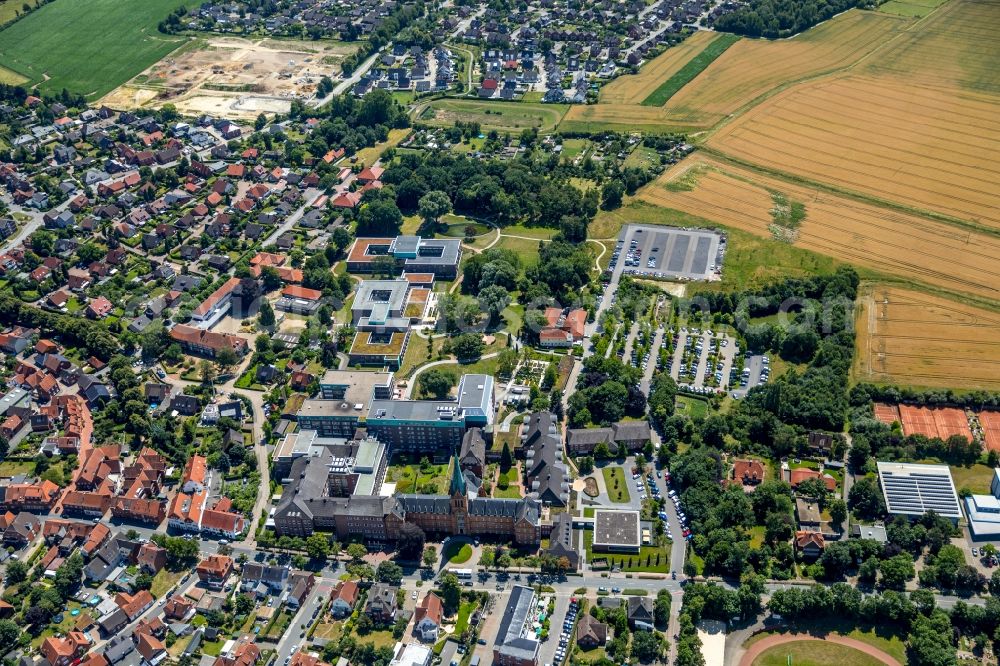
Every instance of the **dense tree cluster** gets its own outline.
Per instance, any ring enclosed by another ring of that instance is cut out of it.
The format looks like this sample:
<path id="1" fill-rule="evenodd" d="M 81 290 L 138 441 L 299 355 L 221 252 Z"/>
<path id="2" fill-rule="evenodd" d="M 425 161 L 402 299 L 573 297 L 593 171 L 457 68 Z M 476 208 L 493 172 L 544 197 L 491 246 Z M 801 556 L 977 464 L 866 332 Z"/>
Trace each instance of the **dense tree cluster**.
<path id="1" fill-rule="evenodd" d="M 569 182 L 568 176 L 555 172 L 554 166 L 546 161 L 524 158 L 512 162 L 473 159 L 447 152 L 424 154 L 407 153 L 399 156 L 382 176 L 384 182 L 395 186 L 396 202 L 401 210 L 416 212 L 422 197 L 432 191 L 442 191 L 450 197 L 454 212 L 478 218 L 486 218 L 501 226 L 521 222 L 561 230 L 565 238 L 578 242 L 586 239 L 586 225 L 597 213 L 597 195 L 592 191 L 583 193 Z"/>
<path id="2" fill-rule="evenodd" d="M 572 427 L 583 427 L 590 423 L 609 425 L 622 419 L 627 415 L 640 416 L 644 414 L 646 405 L 646 398 L 637 387 L 642 373 L 638 368 L 625 365 L 615 357 L 593 355 L 584 360 L 583 368 L 578 378 L 577 389 L 569 398 L 568 418 Z"/>
<path id="3" fill-rule="evenodd" d="M 715 30 L 730 32 L 751 37 L 782 38 L 797 34 L 850 8 L 867 4 L 866 0 L 752 0 L 747 4 L 734 11 L 722 15 L 714 21 Z"/>
<path id="4" fill-rule="evenodd" d="M 119 349 L 119 343 L 101 323 L 73 316 L 44 311 L 34 306 L 25 304 L 11 294 L 0 294 L 0 323 L 7 325 L 19 325 L 41 329 L 44 335 L 59 337 L 66 345 L 82 347 L 88 355 L 92 355 L 104 360 L 108 359 Z"/>
<path id="5" fill-rule="evenodd" d="M 302 157 L 289 154 L 290 150 L 305 150 L 314 156 L 321 157 L 331 150 L 343 148 L 347 154 L 352 154 L 358 150 L 386 140 L 390 129 L 407 127 L 409 122 L 405 109 L 386 90 L 376 90 L 360 99 L 348 94 L 336 96 L 326 105 L 318 109 L 307 108 L 299 101 L 293 101 L 290 116 L 302 120 L 308 117 L 318 118 L 319 122 L 309 136 L 307 141 L 299 148 L 292 142 L 286 142 L 286 156 L 294 163 L 300 162 Z M 331 171 L 335 168 L 331 165 L 320 164 L 318 172 L 322 175 L 325 169 Z"/>

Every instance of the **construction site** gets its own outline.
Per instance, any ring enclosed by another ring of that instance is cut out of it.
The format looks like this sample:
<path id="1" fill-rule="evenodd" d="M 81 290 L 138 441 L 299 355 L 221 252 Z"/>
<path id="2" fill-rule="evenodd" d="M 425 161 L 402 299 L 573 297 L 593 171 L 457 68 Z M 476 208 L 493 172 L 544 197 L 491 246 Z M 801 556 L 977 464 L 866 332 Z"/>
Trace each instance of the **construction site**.
<path id="1" fill-rule="evenodd" d="M 336 80 L 341 70 L 341 60 L 356 50 L 356 46 L 331 41 L 282 40 L 218 37 L 195 40 L 174 52 L 103 98 L 102 103 L 117 109 L 158 108 L 167 103 L 174 105 L 180 113 L 188 115 L 222 115 L 235 119 L 251 119 L 260 114 L 288 112 L 292 99 L 306 100 L 315 96 L 316 86 L 324 75 Z"/>

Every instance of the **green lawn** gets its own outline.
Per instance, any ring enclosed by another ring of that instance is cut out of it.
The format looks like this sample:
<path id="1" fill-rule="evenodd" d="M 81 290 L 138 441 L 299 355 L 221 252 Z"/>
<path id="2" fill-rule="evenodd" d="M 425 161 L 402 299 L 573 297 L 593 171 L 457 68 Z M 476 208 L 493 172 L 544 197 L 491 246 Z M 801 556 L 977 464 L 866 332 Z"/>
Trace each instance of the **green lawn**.
<path id="1" fill-rule="evenodd" d="M 471 559 L 473 552 L 472 548 L 469 544 L 465 543 L 450 542 L 443 554 L 443 558 L 452 564 L 462 564 L 467 562 Z"/>
<path id="2" fill-rule="evenodd" d="M 615 466 L 612 466 L 603 468 L 602 472 L 605 482 L 609 499 L 614 503 L 627 503 L 631 500 L 628 487 L 623 470 L 619 467 Z"/>
<path id="3" fill-rule="evenodd" d="M 521 130 L 535 127 L 544 132 L 555 130 L 569 106 L 556 104 L 535 104 L 522 102 L 488 101 L 457 99 L 439 99 L 429 103 L 428 108 L 433 109 L 433 114 L 422 112 L 420 116 L 421 121 L 431 125 L 452 127 L 456 121 L 471 122 L 478 122 L 484 132 L 493 129 L 502 132 L 509 131 L 518 134 Z"/>
<path id="4" fill-rule="evenodd" d="M 849 647 L 828 642 L 827 641 L 797 641 L 773 647 L 765 651 L 753 662 L 753 666 L 786 666 L 791 663 L 800 666 L 827 666 L 832 663 L 841 666 L 880 666 L 882 662 L 859 651 Z"/>
<path id="5" fill-rule="evenodd" d="M 28 474 L 32 473 L 35 467 L 34 462 L 23 462 L 8 460 L 0 462 L 0 478 L 5 478 L 23 474 Z"/>
<path id="6" fill-rule="evenodd" d="M 472 601 L 462 601 L 457 616 L 454 634 L 460 636 L 468 627 L 469 620 L 476 608 L 478 604 Z"/>
<path id="7" fill-rule="evenodd" d="M 670 571 L 670 554 L 671 546 L 669 541 L 665 541 L 663 546 L 641 546 L 638 554 L 630 554 L 595 552 L 592 550 L 593 530 L 584 530 L 584 546 L 588 562 L 592 562 L 596 559 L 605 559 L 612 566 L 616 566 L 626 572 L 647 572 L 666 573 Z"/>
<path id="8" fill-rule="evenodd" d="M 531 239 L 519 238 L 506 235 L 508 231 L 504 229 L 497 243 L 492 247 L 508 249 L 516 253 L 520 256 L 522 264 L 526 267 L 535 266 L 539 260 L 539 241 Z"/>
<path id="9" fill-rule="evenodd" d="M 153 578 L 152 586 L 150 592 L 154 597 L 159 598 L 163 597 L 171 587 L 179 581 L 183 576 L 185 572 L 170 572 L 166 569 L 162 569 Z"/>
<path id="10" fill-rule="evenodd" d="M 432 486 L 436 489 L 432 494 L 447 494 L 450 478 L 450 464 L 432 465 L 425 471 L 421 469 L 420 464 L 411 464 L 411 460 L 400 460 L 395 456 L 386 470 L 386 481 L 396 483 L 396 491 L 403 493 L 415 493 L 422 492 L 419 488 Z"/>
<path id="11" fill-rule="evenodd" d="M 994 471 L 986 465 L 976 464 L 969 467 L 965 467 L 951 466 L 950 469 L 956 490 L 967 486 L 974 494 L 989 494 Z"/>
<path id="12" fill-rule="evenodd" d="M 707 401 L 702 399 L 684 396 L 676 396 L 676 409 L 677 413 L 688 416 L 693 420 L 703 419 L 707 416 L 709 409 L 709 405 Z"/>
<path id="13" fill-rule="evenodd" d="M 733 44 L 740 39 L 737 35 L 727 34 L 720 34 L 672 76 L 664 82 L 646 98 L 640 103 L 645 106 L 663 106 L 671 97 L 703 71 Z"/>
<path id="14" fill-rule="evenodd" d="M 186 42 L 188 38 L 165 35 L 157 32 L 157 25 L 173 10 L 186 4 L 185 0 L 60 0 L 46 5 L 0 32 L 0 64 L 25 76 L 46 92 L 57 93 L 64 88 L 86 95 L 90 99 L 97 99 L 139 73 Z"/>

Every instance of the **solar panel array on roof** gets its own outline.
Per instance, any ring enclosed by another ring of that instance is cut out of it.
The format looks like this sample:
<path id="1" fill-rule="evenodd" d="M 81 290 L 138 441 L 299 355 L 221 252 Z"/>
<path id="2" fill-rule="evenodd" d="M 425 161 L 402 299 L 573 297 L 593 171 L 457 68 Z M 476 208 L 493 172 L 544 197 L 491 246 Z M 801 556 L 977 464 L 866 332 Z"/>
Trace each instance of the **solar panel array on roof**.
<path id="1" fill-rule="evenodd" d="M 933 511 L 943 516 L 956 519 L 961 517 L 959 502 L 948 466 L 878 462 L 878 471 L 887 507 L 890 513 L 915 516 Z"/>

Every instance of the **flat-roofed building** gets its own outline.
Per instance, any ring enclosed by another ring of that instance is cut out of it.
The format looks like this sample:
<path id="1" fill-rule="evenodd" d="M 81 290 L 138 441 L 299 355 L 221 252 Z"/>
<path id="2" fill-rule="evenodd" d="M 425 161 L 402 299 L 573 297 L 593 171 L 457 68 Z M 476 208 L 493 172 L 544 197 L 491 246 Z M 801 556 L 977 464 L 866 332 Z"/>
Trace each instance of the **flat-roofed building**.
<path id="1" fill-rule="evenodd" d="M 640 516 L 638 511 L 625 511 L 596 509 L 594 519 L 594 533 L 592 543 L 592 550 L 602 552 L 639 553 L 641 544 Z"/>
<path id="2" fill-rule="evenodd" d="M 403 278 L 393 280 L 363 280 L 358 289 L 351 307 L 352 315 L 352 324 L 356 327 L 365 328 L 391 325 L 392 320 L 400 320 L 405 329 L 409 324 L 409 319 L 404 319 L 404 312 L 407 300 L 407 295 L 411 288 L 410 283 Z"/>
<path id="3" fill-rule="evenodd" d="M 966 512 L 969 524 L 970 534 L 974 540 L 1000 539 L 1000 468 L 994 469 L 994 474 L 991 484 L 991 494 L 985 495 L 972 495 L 964 499 Z"/>
<path id="4" fill-rule="evenodd" d="M 877 462 L 877 469 L 888 512 L 893 515 L 902 515 L 910 517 L 919 517 L 931 511 L 957 522 L 961 516 L 959 501 L 950 470 L 946 465 L 889 462 Z"/>
<path id="5" fill-rule="evenodd" d="M 536 595 L 532 588 L 520 585 L 514 585 L 494 644 L 494 664 L 498 666 L 537 666 L 540 643 L 535 636 L 532 625 L 536 611 Z"/>
<path id="6" fill-rule="evenodd" d="M 295 415 L 301 430 L 317 430 L 322 437 L 352 437 L 360 422 L 366 415 L 373 399 L 388 400 L 392 398 L 393 386 L 393 373 L 381 373 L 329 370 L 320 380 L 320 398 L 305 400 Z"/>
<path id="7" fill-rule="evenodd" d="M 491 375 L 464 375 L 459 382 L 457 400 L 426 401 L 420 400 L 372 400 L 365 423 L 368 432 L 392 447 L 393 451 L 407 451 L 424 452 L 438 450 L 455 450 L 460 446 L 466 430 L 472 427 L 486 428 L 494 422 L 494 381 Z"/>
<path id="8" fill-rule="evenodd" d="M 429 273 L 440 279 L 452 279 L 456 276 L 462 253 L 460 239 L 434 239 L 417 236 L 399 236 L 395 238 L 357 238 L 348 253 L 347 266 L 349 272 L 360 273 L 371 273 L 374 269 L 374 262 L 379 257 L 390 256 L 395 259 L 397 267 L 409 273 Z"/>

